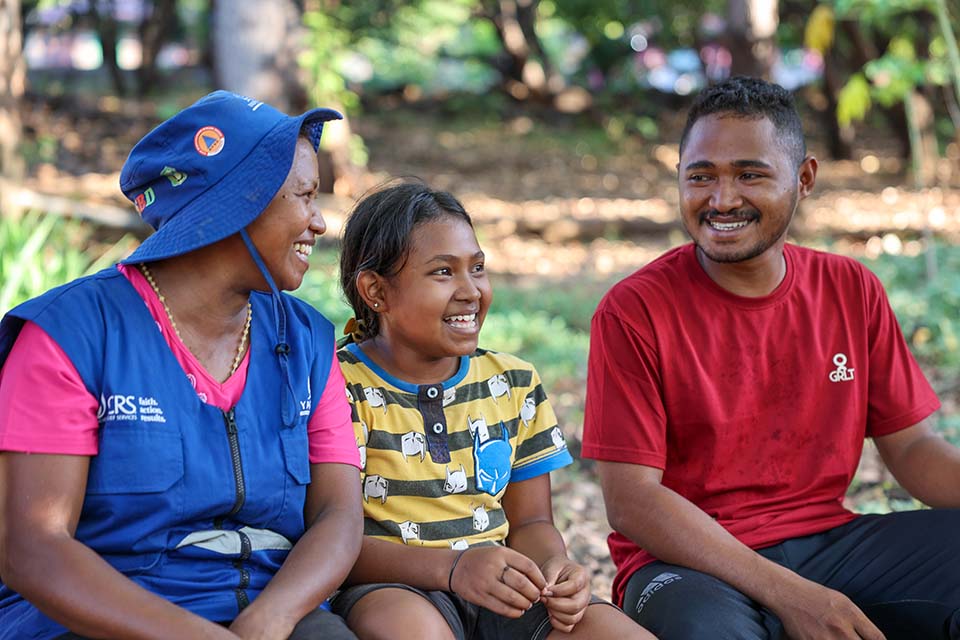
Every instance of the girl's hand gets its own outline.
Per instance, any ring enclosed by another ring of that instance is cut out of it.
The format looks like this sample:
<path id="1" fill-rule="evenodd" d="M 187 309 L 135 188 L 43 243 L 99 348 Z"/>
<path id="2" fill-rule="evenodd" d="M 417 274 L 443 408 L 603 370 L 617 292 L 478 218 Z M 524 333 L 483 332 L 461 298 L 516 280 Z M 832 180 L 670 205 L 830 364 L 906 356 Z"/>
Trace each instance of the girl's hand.
<path id="1" fill-rule="evenodd" d="M 542 593 L 545 605 L 550 615 L 551 625 L 558 631 L 569 633 L 582 618 L 590 601 L 590 583 L 586 569 L 564 556 L 553 556 L 543 564 L 542 571 L 547 583 Z"/>
<path id="2" fill-rule="evenodd" d="M 452 591 L 474 604 L 484 607 L 493 612 L 511 618 L 517 618 L 523 615 L 532 605 L 540 600 L 541 593 L 547 582 L 537 565 L 527 557 L 509 548 L 497 546 L 471 548 L 463 552 L 450 576 L 450 587 Z"/>

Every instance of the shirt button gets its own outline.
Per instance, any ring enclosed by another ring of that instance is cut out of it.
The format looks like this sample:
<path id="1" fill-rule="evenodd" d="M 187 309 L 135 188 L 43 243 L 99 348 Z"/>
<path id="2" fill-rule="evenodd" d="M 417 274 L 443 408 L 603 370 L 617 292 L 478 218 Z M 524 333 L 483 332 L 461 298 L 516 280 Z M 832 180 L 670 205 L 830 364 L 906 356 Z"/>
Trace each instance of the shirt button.
<path id="1" fill-rule="evenodd" d="M 443 432 L 444 428 L 443 424 L 438 422 L 433 425 L 433 432 L 436 434 L 440 434 Z"/>

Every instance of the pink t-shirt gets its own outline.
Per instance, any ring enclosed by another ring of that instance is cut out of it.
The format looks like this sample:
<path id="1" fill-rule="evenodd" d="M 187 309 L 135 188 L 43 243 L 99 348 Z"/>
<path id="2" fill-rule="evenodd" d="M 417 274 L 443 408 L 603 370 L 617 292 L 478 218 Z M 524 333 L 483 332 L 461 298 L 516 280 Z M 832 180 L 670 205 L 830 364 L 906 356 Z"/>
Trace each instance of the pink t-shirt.
<path id="1" fill-rule="evenodd" d="M 0 451 L 58 454 L 96 455 L 98 451 L 97 399 L 89 393 L 73 365 L 59 346 L 34 322 L 26 322 L 0 372 Z M 202 401 L 225 411 L 238 402 L 245 386 L 249 364 L 249 348 L 235 373 L 222 383 L 211 376 L 177 336 L 159 299 L 139 270 L 125 265 L 118 265 L 118 269 L 130 282 L 145 302 L 161 333 Z M 326 386 L 308 425 L 310 463 L 343 463 L 359 467 L 359 455 L 353 432 L 350 407 L 346 399 L 344 380 L 334 354 Z"/>

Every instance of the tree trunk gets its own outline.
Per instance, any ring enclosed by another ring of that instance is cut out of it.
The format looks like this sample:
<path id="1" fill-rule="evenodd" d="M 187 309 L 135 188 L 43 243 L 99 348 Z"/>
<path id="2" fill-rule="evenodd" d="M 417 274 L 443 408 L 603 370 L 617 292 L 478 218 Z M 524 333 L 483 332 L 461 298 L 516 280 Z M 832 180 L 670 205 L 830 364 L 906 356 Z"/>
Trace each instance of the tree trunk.
<path id="1" fill-rule="evenodd" d="M 742 75 L 770 79 L 770 74 L 774 60 L 775 36 L 778 24 L 778 0 L 728 0 L 727 9 L 727 43 L 732 55 L 731 75 Z"/>
<path id="2" fill-rule="evenodd" d="M 114 16 L 114 1 L 111 0 L 100 5 L 96 2 L 90 3 L 90 9 L 101 44 L 103 53 L 103 61 L 109 70 L 115 93 L 119 96 L 125 96 L 126 88 L 123 73 L 119 66 L 117 58 L 118 29 Z"/>
<path id="3" fill-rule="evenodd" d="M 264 101 L 286 112 L 301 111 L 307 106 L 307 96 L 301 81 L 297 59 L 297 46 L 301 39 L 301 8 L 291 0 L 233 0 L 226 2 L 221 0 L 215 3 L 213 10 L 213 27 L 212 32 L 215 82 L 221 88 Z"/>
<path id="4" fill-rule="evenodd" d="M 853 158 L 853 144 L 855 132 L 851 124 L 845 127 L 841 126 L 837 118 L 838 97 L 843 83 L 840 79 L 841 73 L 836 49 L 834 46 L 824 58 L 824 92 L 827 104 L 825 109 L 822 113 L 823 123 L 826 128 L 828 136 L 828 147 L 831 158 L 835 160 L 848 159 Z"/>
<path id="5" fill-rule="evenodd" d="M 297 58 L 305 38 L 302 16 L 305 11 L 324 10 L 324 3 L 289 0 L 216 0 L 212 7 L 213 28 L 211 32 L 214 79 L 218 87 L 262 100 L 287 113 L 297 114 L 312 106 L 321 106 L 335 109 L 345 114 L 343 107 L 328 97 L 322 105 L 313 105 L 305 88 L 305 73 L 301 71 Z M 318 158 L 320 174 L 320 190 L 345 195 L 358 193 L 366 188 L 362 180 L 362 168 L 354 165 L 350 157 L 351 128 L 347 116 L 343 120 L 329 123 L 324 129 L 323 146 Z"/>
<path id="6" fill-rule="evenodd" d="M 175 26 L 176 4 L 175 0 L 154 0 L 151 13 L 145 17 L 140 29 L 142 53 L 141 64 L 137 74 L 138 80 L 138 92 L 141 97 L 147 95 L 155 83 L 157 75 L 156 71 L 157 57 L 160 50 L 169 37 Z"/>
<path id="7" fill-rule="evenodd" d="M 0 176 L 15 183 L 23 178 L 25 171 L 25 166 L 19 151 L 22 128 L 19 109 L 24 91 L 25 79 L 25 71 L 22 53 L 22 41 L 20 7 L 20 0 L 0 0 Z M 0 215 L 13 215 L 14 211 L 8 190 L 0 188 Z"/>
<path id="8" fill-rule="evenodd" d="M 556 93 L 552 67 L 535 31 L 535 26 L 539 0 L 492 0 L 485 3 L 486 9 L 485 17 L 491 21 L 495 27 L 503 48 L 503 53 L 496 65 L 504 80 L 504 87 L 510 95 L 519 100 L 531 98 L 544 102 L 552 100 Z"/>

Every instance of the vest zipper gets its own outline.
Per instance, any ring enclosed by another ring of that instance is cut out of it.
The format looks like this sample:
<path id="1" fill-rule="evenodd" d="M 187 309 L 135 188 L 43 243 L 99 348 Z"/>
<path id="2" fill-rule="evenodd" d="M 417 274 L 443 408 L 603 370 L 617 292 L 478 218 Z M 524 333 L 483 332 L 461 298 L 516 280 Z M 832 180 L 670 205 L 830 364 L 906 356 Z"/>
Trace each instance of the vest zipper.
<path id="1" fill-rule="evenodd" d="M 234 505 L 226 516 L 227 518 L 237 514 L 242 507 L 245 501 L 245 482 L 242 467 L 238 436 L 238 431 L 235 416 L 235 408 L 230 408 L 224 415 L 226 430 L 230 447 L 236 494 Z"/>
<path id="2" fill-rule="evenodd" d="M 239 445 L 238 430 L 235 415 L 235 407 L 223 413 L 231 455 L 236 495 L 234 505 L 226 516 L 216 519 L 215 523 L 217 528 L 221 526 L 224 519 L 234 516 L 239 512 L 245 501 L 245 482 Z M 249 538 L 243 532 L 238 532 L 241 540 L 241 555 L 234 563 L 240 574 L 238 587 L 234 591 L 238 607 L 241 612 L 250 602 L 245 590 L 249 586 L 250 578 L 249 572 L 242 565 L 251 555 L 251 546 Z"/>
<path id="3" fill-rule="evenodd" d="M 234 563 L 240 574 L 238 587 L 235 591 L 235 596 L 237 600 L 238 608 L 242 611 L 245 607 L 249 605 L 249 599 L 245 591 L 249 587 L 250 581 L 250 574 L 243 566 L 243 562 L 249 559 L 252 553 L 252 546 L 249 537 L 240 530 L 241 551 L 240 558 Z"/>

